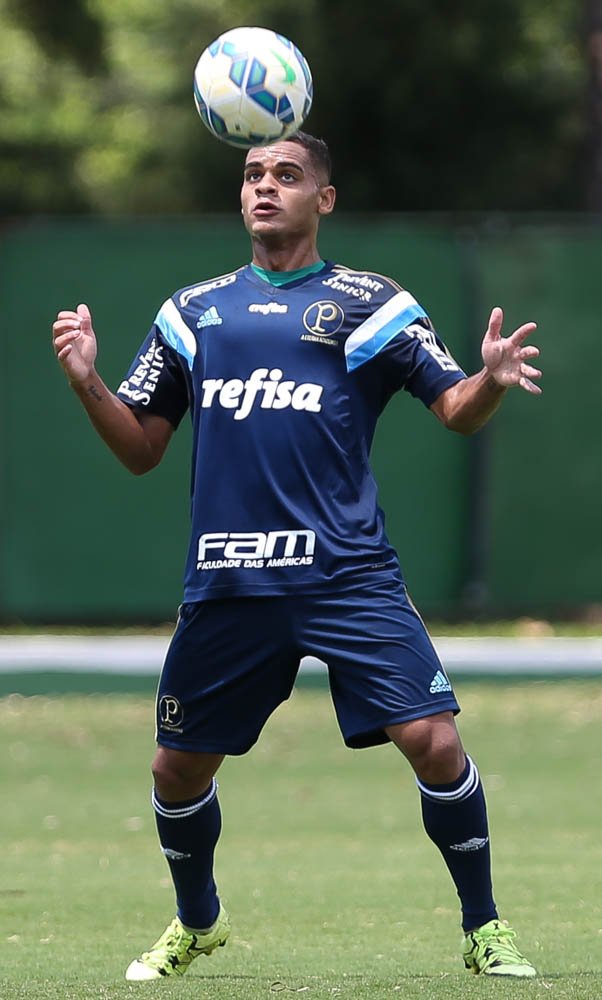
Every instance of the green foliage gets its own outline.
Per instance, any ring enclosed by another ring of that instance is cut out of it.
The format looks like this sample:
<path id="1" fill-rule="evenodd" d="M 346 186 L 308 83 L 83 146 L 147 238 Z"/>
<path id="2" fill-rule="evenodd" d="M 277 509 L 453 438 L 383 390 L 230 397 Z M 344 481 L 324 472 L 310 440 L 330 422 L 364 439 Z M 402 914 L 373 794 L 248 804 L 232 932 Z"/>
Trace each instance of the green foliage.
<path id="1" fill-rule="evenodd" d="M 334 145 L 343 162 L 343 176 L 338 178 L 342 201 L 382 210 L 392 205 L 405 209 L 462 209 L 555 207 L 567 197 L 576 205 L 580 193 L 567 187 L 581 126 L 579 101 L 581 70 L 573 11 L 533 0 L 464 0 L 463 4 L 405 2 L 387 8 L 383 28 L 368 4 L 349 6 L 340 0 L 334 6 L 329 3 L 320 35 L 323 51 L 340 47 L 356 59 L 358 68 L 350 85 L 353 115 L 336 114 L 346 87 L 341 82 L 341 66 L 335 62 L 321 64 L 322 112 L 327 118 Z"/>
<path id="2" fill-rule="evenodd" d="M 204 46 L 225 28 L 246 23 L 271 26 L 294 38 L 310 61 L 317 95 L 307 128 L 328 138 L 333 149 L 341 204 L 349 209 L 454 209 L 582 207 L 583 196 L 578 164 L 584 130 L 584 73 L 579 37 L 579 16 L 570 0 L 464 0 L 461 6 L 441 0 L 425 5 L 417 0 L 405 0 L 379 8 L 350 0 L 292 5 L 286 0 L 173 0 L 168 5 L 149 0 L 60 0 L 0 0 L 0 212 L 10 215 L 31 212 L 149 213 L 233 209 L 241 170 L 241 154 L 220 145 L 202 128 L 192 104 L 191 81 L 193 67 Z"/>
<path id="3" fill-rule="evenodd" d="M 422 830 L 415 784 L 409 768 L 391 746 L 351 753 L 342 746 L 328 696 L 300 690 L 271 720 L 257 748 L 245 758 L 227 760 L 219 774 L 224 829 L 217 855 L 217 877 L 233 922 L 233 937 L 211 960 L 200 959 L 182 982 L 131 987 L 122 980 L 124 967 L 161 932 L 173 915 L 173 893 L 157 843 L 149 800 L 148 762 L 152 753 L 152 700 L 128 696 L 0 699 L 0 752 L 3 762 L 3 845 L 0 857 L 0 937 L 3 955 L 0 983 L 1 1000 L 124 1000 L 140 996 L 188 1000 L 250 1000 L 298 991 L 309 1000 L 401 998 L 507 1000 L 598 1000 L 601 993 L 600 799 L 583 791 L 598 785 L 600 693 L 596 683 L 539 683 L 487 687 L 460 685 L 462 736 L 478 761 L 488 795 L 497 903 L 519 932 L 519 944 L 540 969 L 540 979 L 523 983 L 483 980 L 465 974 L 460 958 L 457 899 L 441 860 Z"/>
<path id="4" fill-rule="evenodd" d="M 41 50 L 52 59 L 69 59 L 85 74 L 106 71 L 104 26 L 83 0 L 64 0 L 59 4 L 50 4 L 45 0 L 7 0 L 9 13 L 19 25 L 35 36 Z"/>

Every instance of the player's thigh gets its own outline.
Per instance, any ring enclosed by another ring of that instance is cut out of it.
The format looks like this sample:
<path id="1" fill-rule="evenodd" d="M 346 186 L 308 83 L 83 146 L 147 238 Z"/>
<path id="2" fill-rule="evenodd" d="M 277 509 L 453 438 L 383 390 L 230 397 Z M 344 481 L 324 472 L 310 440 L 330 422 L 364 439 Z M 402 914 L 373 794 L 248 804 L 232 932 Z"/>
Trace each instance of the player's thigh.
<path id="1" fill-rule="evenodd" d="M 299 664 L 299 655 L 291 638 L 290 603 L 287 598 L 257 598 L 253 597 L 192 603 L 181 606 L 177 627 L 167 653 L 159 684 L 157 699 L 157 742 L 162 746 L 185 752 L 219 754 L 244 754 L 256 741 L 266 720 L 278 705 L 290 695 Z"/>
<path id="2" fill-rule="evenodd" d="M 375 586 L 345 595 L 319 598 L 319 610 L 306 620 L 304 652 L 313 653 L 327 663 L 332 695 L 340 727 L 346 743 L 354 748 L 387 742 L 390 738 L 385 730 L 389 727 L 445 712 L 457 713 L 459 709 L 452 687 L 422 620 L 409 599 L 403 585 L 393 582 L 388 586 Z"/>

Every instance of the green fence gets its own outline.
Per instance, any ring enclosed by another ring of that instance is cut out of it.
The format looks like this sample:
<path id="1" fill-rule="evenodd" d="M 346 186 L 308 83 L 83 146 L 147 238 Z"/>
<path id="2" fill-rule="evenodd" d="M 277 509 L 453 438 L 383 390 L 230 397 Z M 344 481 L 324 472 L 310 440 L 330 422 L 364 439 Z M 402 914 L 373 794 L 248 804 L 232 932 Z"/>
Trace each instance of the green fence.
<path id="1" fill-rule="evenodd" d="M 478 346 L 492 304 L 504 306 L 509 327 L 532 318 L 539 322 L 545 370 L 545 393 L 539 400 L 513 392 L 487 429 L 469 440 L 444 432 L 433 416 L 408 396 L 394 399 L 383 418 L 373 451 L 390 538 L 398 548 L 412 595 L 428 615 L 459 615 L 479 609 L 489 614 L 522 612 L 571 613 L 602 601 L 602 535 L 598 528 L 602 483 L 602 464 L 598 459 L 601 420 L 597 373 L 602 364 L 599 312 L 602 233 L 583 224 L 480 222 L 468 225 L 430 219 L 344 217 L 325 225 L 320 249 L 327 256 L 394 276 L 421 301 L 459 362 L 472 371 L 478 362 Z M 237 218 L 206 217 L 133 221 L 37 220 L 4 228 L 0 237 L 0 288 L 2 307 L 0 389 L 0 619 L 8 622 L 170 620 L 178 603 L 188 528 L 189 427 L 182 424 L 161 467 L 141 480 L 128 475 L 95 436 L 56 363 L 50 347 L 50 325 L 58 309 L 89 302 L 100 342 L 99 367 L 110 386 L 117 385 L 162 301 L 178 287 L 231 269 L 248 259 L 247 239 Z"/>

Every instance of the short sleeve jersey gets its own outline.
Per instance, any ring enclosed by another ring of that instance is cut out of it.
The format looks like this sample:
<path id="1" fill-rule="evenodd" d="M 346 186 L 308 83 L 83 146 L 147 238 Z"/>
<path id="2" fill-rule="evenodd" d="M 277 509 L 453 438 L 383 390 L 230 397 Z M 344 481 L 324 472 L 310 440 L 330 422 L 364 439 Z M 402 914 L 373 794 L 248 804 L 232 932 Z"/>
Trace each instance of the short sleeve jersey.
<path id="1" fill-rule="evenodd" d="M 176 428 L 188 409 L 192 418 L 191 539 L 186 562 L 184 600 L 191 601 L 232 596 L 356 589 L 377 576 L 402 578 L 397 557 L 387 538 L 369 456 L 378 417 L 395 391 L 405 389 L 429 407 L 445 389 L 466 377 L 435 332 L 425 312 L 408 291 L 384 276 L 327 262 L 322 269 L 277 288 L 259 276 L 249 264 L 233 272 L 178 291 L 163 304 L 117 395 L 133 409 L 162 416 Z"/>

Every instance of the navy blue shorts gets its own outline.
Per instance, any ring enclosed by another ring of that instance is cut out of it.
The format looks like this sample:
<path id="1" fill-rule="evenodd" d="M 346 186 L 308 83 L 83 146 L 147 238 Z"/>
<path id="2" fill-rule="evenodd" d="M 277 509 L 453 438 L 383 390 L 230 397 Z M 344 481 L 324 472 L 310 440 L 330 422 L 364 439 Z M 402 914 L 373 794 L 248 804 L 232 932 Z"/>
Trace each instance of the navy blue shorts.
<path id="1" fill-rule="evenodd" d="M 327 664 L 331 693 L 342 735 L 348 747 L 359 748 L 388 742 L 384 727 L 446 711 L 459 712 L 454 693 L 421 619 L 410 602 L 402 585 L 393 582 L 390 587 L 380 586 L 345 594 L 293 595 L 270 597 L 244 597 L 183 604 L 160 678 L 157 700 L 157 742 L 164 746 L 186 751 L 240 755 L 252 748 L 271 713 L 291 695 L 301 658 L 311 654 Z"/>

